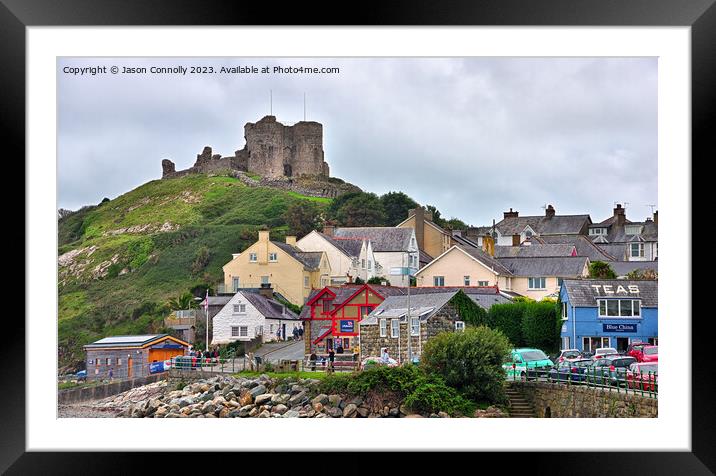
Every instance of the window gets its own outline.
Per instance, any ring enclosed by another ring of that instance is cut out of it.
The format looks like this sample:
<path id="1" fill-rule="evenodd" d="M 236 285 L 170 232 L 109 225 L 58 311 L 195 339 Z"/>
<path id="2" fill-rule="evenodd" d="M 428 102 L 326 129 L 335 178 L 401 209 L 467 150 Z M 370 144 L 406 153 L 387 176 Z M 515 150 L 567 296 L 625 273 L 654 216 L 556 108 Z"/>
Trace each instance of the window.
<path id="1" fill-rule="evenodd" d="M 470 286 L 470 276 L 464 276 L 464 286 Z"/>
<path id="2" fill-rule="evenodd" d="M 592 235 L 603 235 L 607 234 L 606 232 L 606 228 L 592 228 L 589 230 L 589 234 Z"/>
<path id="3" fill-rule="evenodd" d="M 385 319 L 380 319 L 379 321 L 380 333 L 380 337 L 387 337 L 387 320 Z"/>
<path id="4" fill-rule="evenodd" d="M 361 259 L 361 268 L 364 269 L 366 268 L 366 261 L 365 259 Z"/>
<path id="5" fill-rule="evenodd" d="M 323 302 L 323 312 L 326 313 L 330 312 L 331 308 L 331 301 L 328 299 L 324 299 Z"/>
<path id="6" fill-rule="evenodd" d="M 420 327 L 419 318 L 417 317 L 411 317 L 411 336 L 419 336 L 420 334 Z"/>
<path id="7" fill-rule="evenodd" d="M 121 366 L 122 362 L 122 360 L 123 359 L 119 358 L 117 360 L 117 365 L 120 366 Z"/>
<path id="8" fill-rule="evenodd" d="M 360 311 L 361 318 L 362 317 L 364 317 L 371 313 L 373 309 L 373 306 L 367 305 L 369 306 L 361 306 Z"/>
<path id="9" fill-rule="evenodd" d="M 444 276 L 434 276 L 434 286 L 444 286 Z"/>
<path id="10" fill-rule="evenodd" d="M 616 299 L 611 299 L 609 300 L 599 300 L 599 317 L 640 317 L 640 300 Z"/>
<path id="11" fill-rule="evenodd" d="M 234 304 L 234 313 L 245 313 L 246 311 L 246 304 Z"/>
<path id="12" fill-rule="evenodd" d="M 264 284 L 269 284 L 270 280 L 269 281 L 269 276 L 262 276 L 261 279 L 261 283 Z"/>
<path id="13" fill-rule="evenodd" d="M 248 327 L 246 326 L 240 326 L 239 329 L 239 333 L 240 337 L 247 337 L 248 335 Z"/>
<path id="14" fill-rule="evenodd" d="M 534 278 L 528 278 L 528 289 L 545 289 L 546 287 L 546 278 L 542 277 L 536 277 Z"/>
<path id="15" fill-rule="evenodd" d="M 255 336 L 259 336 L 262 335 L 262 326 L 256 326 L 255 329 Z"/>
<path id="16" fill-rule="evenodd" d="M 239 327 L 237 326 L 232 326 L 231 329 L 231 336 L 234 337 L 238 337 L 239 335 Z"/>
<path id="17" fill-rule="evenodd" d="M 370 260 L 368 260 L 368 269 L 371 270 L 372 268 L 372 261 Z"/>
<path id="18" fill-rule="evenodd" d="M 643 257 L 645 256 L 644 251 L 644 244 L 642 243 L 632 243 L 630 247 L 631 253 L 630 252 L 631 257 Z"/>
<path id="19" fill-rule="evenodd" d="M 252 262 L 257 262 L 257 254 L 255 253 L 250 253 L 249 256 L 249 261 Z"/>
<path id="20" fill-rule="evenodd" d="M 270 324 L 270 334 L 273 335 L 274 333 L 274 324 Z"/>
<path id="21" fill-rule="evenodd" d="M 532 237 L 533 234 L 531 230 L 526 230 L 525 232 L 525 236 L 528 238 Z"/>
<path id="22" fill-rule="evenodd" d="M 277 262 L 277 253 L 273 252 L 275 253 L 269 253 L 269 262 Z"/>
<path id="23" fill-rule="evenodd" d="M 570 349 L 570 337 L 568 336 L 564 336 L 566 337 L 562 337 L 562 345 L 561 349 Z"/>
<path id="24" fill-rule="evenodd" d="M 304 276 L 304 287 L 307 288 L 309 287 L 309 278 L 308 276 Z"/>
<path id="25" fill-rule="evenodd" d="M 111 365 L 111 358 L 106 358 L 106 365 Z"/>
<path id="26" fill-rule="evenodd" d="M 568 318 L 568 310 L 567 303 L 563 302 L 562 304 L 561 302 L 561 310 L 562 310 L 561 314 L 562 320 L 567 320 Z M 570 348 L 568 347 L 563 347 L 566 348 Z"/>
<path id="27" fill-rule="evenodd" d="M 599 348 L 609 347 L 610 342 L 608 337 L 583 337 L 583 351 L 593 351 Z"/>
<path id="28" fill-rule="evenodd" d="M 489 281 L 478 281 L 478 286 L 489 286 Z"/>
<path id="29" fill-rule="evenodd" d="M 391 337 L 396 339 L 399 335 L 399 320 L 397 319 L 391 319 Z"/>
<path id="30" fill-rule="evenodd" d="M 639 235 L 641 232 L 641 225 L 628 225 L 626 226 L 625 227 L 625 234 L 628 235 Z"/>
<path id="31" fill-rule="evenodd" d="M 240 280 L 239 277 L 233 277 L 232 280 L 232 286 L 233 292 L 237 292 L 239 288 L 240 284 Z"/>
<path id="32" fill-rule="evenodd" d="M 456 321 L 455 324 L 455 330 L 460 332 L 464 331 L 465 327 L 465 325 L 464 321 Z"/>

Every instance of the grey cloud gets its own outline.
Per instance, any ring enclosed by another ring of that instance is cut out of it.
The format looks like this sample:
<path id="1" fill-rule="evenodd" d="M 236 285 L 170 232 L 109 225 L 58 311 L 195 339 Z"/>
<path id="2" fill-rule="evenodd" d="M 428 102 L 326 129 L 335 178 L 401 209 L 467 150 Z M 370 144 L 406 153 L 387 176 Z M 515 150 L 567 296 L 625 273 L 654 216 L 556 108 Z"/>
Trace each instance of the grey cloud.
<path id="1" fill-rule="evenodd" d="M 243 146 L 243 125 L 269 113 L 269 90 L 273 90 L 273 112 L 281 122 L 293 123 L 303 118 L 303 93 L 307 94 L 308 119 L 324 123 L 324 149 L 333 174 L 378 194 L 400 189 L 422 203 L 436 204 L 444 216 L 460 218 L 472 224 L 488 224 L 510 206 L 525 214 L 540 214 L 542 204 L 553 203 L 559 213 L 590 213 L 594 221 L 609 217 L 614 200 L 630 202 L 629 218 L 642 220 L 650 211 L 645 205 L 657 202 L 657 59 L 651 58 L 312 58 L 302 59 L 206 58 L 198 59 L 63 59 L 59 66 L 88 64 L 225 65 L 312 65 L 341 67 L 340 75 L 278 75 L 116 76 L 74 77 L 58 74 L 58 153 L 59 207 L 74 208 L 120 194 L 161 175 L 160 158 L 171 157 L 180 169 L 191 165 L 204 144 L 225 156 Z"/>

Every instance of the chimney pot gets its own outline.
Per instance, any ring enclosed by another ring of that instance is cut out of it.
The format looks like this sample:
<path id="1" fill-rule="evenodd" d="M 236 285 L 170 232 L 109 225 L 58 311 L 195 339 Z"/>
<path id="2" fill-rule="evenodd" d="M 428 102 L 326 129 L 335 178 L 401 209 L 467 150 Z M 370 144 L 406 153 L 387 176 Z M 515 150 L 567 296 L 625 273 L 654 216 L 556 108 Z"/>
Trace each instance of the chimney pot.
<path id="1" fill-rule="evenodd" d="M 554 217 L 556 212 L 553 206 L 551 204 L 549 205 L 548 205 L 545 211 L 545 214 L 547 218 L 551 218 Z"/>
<path id="2" fill-rule="evenodd" d="M 335 226 L 332 224 L 328 224 L 328 223 L 324 225 L 323 229 L 323 233 L 326 235 L 331 237 L 334 236 Z"/>
<path id="3" fill-rule="evenodd" d="M 288 235 L 290 236 L 286 236 L 286 244 L 293 246 L 296 246 L 297 237 L 293 235 Z"/>
<path id="4" fill-rule="evenodd" d="M 509 212 L 503 212 L 504 218 L 517 218 L 518 216 L 518 212 L 512 210 L 514 209 L 510 208 Z"/>
<path id="5" fill-rule="evenodd" d="M 654 223 L 658 225 L 658 210 L 653 213 L 653 219 Z"/>

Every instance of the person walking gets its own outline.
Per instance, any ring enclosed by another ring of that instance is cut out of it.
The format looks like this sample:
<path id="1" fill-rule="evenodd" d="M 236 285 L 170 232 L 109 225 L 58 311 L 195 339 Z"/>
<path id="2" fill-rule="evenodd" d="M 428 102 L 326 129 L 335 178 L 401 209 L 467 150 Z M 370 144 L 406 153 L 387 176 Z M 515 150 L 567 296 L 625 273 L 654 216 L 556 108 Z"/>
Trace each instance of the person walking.
<path id="1" fill-rule="evenodd" d="M 302 340 L 303 338 L 304 331 L 303 326 L 300 326 L 298 330 L 299 336 L 299 340 Z"/>
<path id="2" fill-rule="evenodd" d="M 299 328 L 295 327 L 293 329 L 293 338 L 294 340 L 298 340 L 298 329 Z"/>
<path id="3" fill-rule="evenodd" d="M 333 349 L 330 349 L 329 352 L 329 371 L 332 372 L 334 371 L 334 367 L 335 353 Z"/>
<path id="4" fill-rule="evenodd" d="M 110 368 L 109 371 L 109 380 L 112 380 L 113 378 L 113 368 Z"/>

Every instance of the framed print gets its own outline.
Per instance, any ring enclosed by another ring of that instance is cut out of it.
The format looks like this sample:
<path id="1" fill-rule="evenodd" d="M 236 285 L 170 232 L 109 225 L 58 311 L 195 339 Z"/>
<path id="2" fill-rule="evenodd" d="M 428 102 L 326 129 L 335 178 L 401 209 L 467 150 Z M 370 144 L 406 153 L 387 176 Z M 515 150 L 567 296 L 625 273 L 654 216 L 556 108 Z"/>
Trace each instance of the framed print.
<path id="1" fill-rule="evenodd" d="M 315 17 L 297 5 L 279 9 L 251 4 L 234 10 L 217 2 L 62 2 L 2 0 L 3 124 L 9 133 L 8 156 L 26 158 L 25 326 L 8 326 L 8 360 L 2 372 L 6 384 L 2 468 L 10 473 L 71 472 L 73 453 L 82 452 L 83 469 L 101 472 L 109 460 L 134 469 L 133 451 L 292 452 L 291 461 L 307 452 L 428 451 L 477 451 L 497 462 L 516 451 L 523 470 L 537 463 L 557 473 L 633 472 L 708 474 L 715 470 L 707 319 L 693 319 L 696 286 L 691 267 L 691 173 L 695 157 L 706 155 L 707 119 L 713 115 L 716 14 L 712 2 L 530 2 L 365 5 L 348 18 Z"/>

